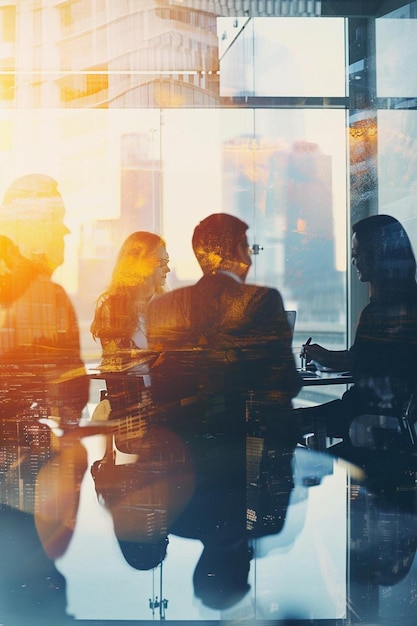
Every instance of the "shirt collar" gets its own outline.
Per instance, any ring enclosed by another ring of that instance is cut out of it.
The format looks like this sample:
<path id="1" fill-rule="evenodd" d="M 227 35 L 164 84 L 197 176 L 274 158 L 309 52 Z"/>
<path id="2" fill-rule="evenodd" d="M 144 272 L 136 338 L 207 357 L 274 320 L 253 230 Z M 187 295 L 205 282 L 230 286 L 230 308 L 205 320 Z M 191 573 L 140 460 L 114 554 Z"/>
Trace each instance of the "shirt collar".
<path id="1" fill-rule="evenodd" d="M 234 273 L 230 271 L 224 270 L 216 270 L 215 274 L 222 274 L 228 276 L 232 278 L 237 282 L 241 284 L 243 284 L 243 280 L 238 276 Z"/>

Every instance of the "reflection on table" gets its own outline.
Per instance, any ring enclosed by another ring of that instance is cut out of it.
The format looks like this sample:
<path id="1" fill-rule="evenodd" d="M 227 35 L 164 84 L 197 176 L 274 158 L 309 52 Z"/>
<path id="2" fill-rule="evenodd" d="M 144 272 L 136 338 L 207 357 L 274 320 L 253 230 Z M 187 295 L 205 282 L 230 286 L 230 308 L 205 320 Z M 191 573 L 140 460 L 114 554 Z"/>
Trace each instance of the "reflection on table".
<path id="1" fill-rule="evenodd" d="M 270 532 L 249 541 L 252 553 L 247 574 L 248 593 L 232 606 L 221 611 L 207 607 L 194 596 L 193 577 L 205 547 L 201 540 L 172 533 L 168 534 L 167 557 L 154 570 L 140 571 L 127 562 L 114 532 L 114 521 L 110 512 L 99 503 L 91 475 L 86 475 L 82 488 L 81 504 L 75 536 L 67 554 L 56 564 L 67 580 L 70 610 L 78 619 L 127 620 L 150 620 L 152 616 L 149 599 L 167 599 L 166 620 L 252 619 L 284 619 L 296 613 L 301 620 L 313 615 L 317 619 L 327 619 L 344 614 L 346 603 L 346 486 L 349 478 L 346 467 L 335 459 L 297 447 L 292 460 L 294 475 L 284 522 L 278 532 Z M 85 439 L 91 462 L 102 458 L 105 445 L 102 435 Z M 262 442 L 248 441 L 252 467 L 261 451 Z M 252 475 L 251 503 L 256 500 L 256 482 L 261 477 Z M 332 577 L 321 568 L 322 559 L 331 564 Z M 261 481 L 271 487 L 277 482 L 264 475 Z M 269 470 L 275 461 L 269 449 Z"/>
<path id="2" fill-rule="evenodd" d="M 381 500 L 380 494 L 369 490 L 355 467 L 328 455 L 297 447 L 292 458 L 293 480 L 282 525 L 276 508 L 288 475 L 280 485 L 279 461 L 258 437 L 247 441 L 250 484 L 248 488 L 248 519 L 253 520 L 255 514 L 263 526 L 248 543 L 252 551 L 247 574 L 248 593 L 232 606 L 222 611 L 207 607 L 195 597 L 193 582 L 196 567 L 204 548 L 201 539 L 167 532 L 166 556 L 160 564 L 142 572 L 135 561 L 126 558 L 135 554 L 131 546 L 118 542 L 113 515 L 98 499 L 91 474 L 87 471 L 82 484 L 80 505 L 74 534 L 65 555 L 55 561 L 67 584 L 68 610 L 79 620 L 148 620 L 152 618 L 152 604 L 156 606 L 156 619 L 159 615 L 157 603 L 167 599 L 166 615 L 171 620 L 251 619 L 284 619 L 295 615 L 302 619 L 332 619 L 346 614 L 347 582 L 346 540 L 350 535 L 350 562 L 356 565 L 356 598 L 363 598 L 362 605 L 354 607 L 361 614 L 373 608 L 382 588 L 380 611 L 387 610 L 387 598 L 396 598 L 395 606 L 410 611 L 415 577 L 413 562 L 416 532 L 414 510 L 410 505 L 413 491 L 404 491 L 400 500 Z M 148 495 L 141 507 L 137 507 L 133 533 L 137 532 L 146 513 L 152 521 L 147 532 L 154 532 L 158 527 L 165 531 L 169 522 L 162 503 L 164 469 L 154 464 L 150 473 L 154 478 L 141 492 Z M 91 464 L 102 459 L 105 451 L 105 436 L 95 435 L 83 440 Z M 122 465 L 124 488 L 128 497 L 123 504 L 127 507 L 137 504 L 129 491 L 130 472 Z M 273 492 L 266 515 L 262 515 L 268 491 Z M 159 498 L 153 511 L 150 493 Z M 142 467 L 138 473 L 144 479 L 150 479 Z M 177 480 L 177 486 L 182 484 L 177 472 L 170 481 Z M 262 475 L 255 470 L 262 459 Z M 412 474 L 408 472 L 408 485 L 412 485 Z"/>

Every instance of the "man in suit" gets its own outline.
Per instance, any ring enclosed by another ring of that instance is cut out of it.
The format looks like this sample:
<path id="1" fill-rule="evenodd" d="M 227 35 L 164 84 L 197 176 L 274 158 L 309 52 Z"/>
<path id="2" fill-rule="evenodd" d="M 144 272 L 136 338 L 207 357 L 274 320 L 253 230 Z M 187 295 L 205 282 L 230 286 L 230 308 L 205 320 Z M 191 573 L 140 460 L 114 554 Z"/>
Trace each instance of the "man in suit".
<path id="1" fill-rule="evenodd" d="M 155 368 L 156 398 L 158 404 L 196 396 L 202 397 L 214 392 L 225 394 L 233 414 L 242 419 L 246 403 L 250 398 L 265 409 L 265 414 L 274 414 L 277 421 L 279 412 L 291 407 L 291 401 L 301 389 L 300 377 L 297 373 L 291 347 L 291 331 L 288 324 L 281 296 L 277 290 L 244 283 L 251 265 L 251 255 L 246 233 L 248 225 L 236 217 L 219 212 L 204 219 L 195 229 L 192 242 L 194 252 L 204 275 L 195 285 L 170 292 L 150 304 L 147 323 L 149 346 L 161 352 L 160 369 Z"/>
<path id="2" fill-rule="evenodd" d="M 272 533 L 281 529 L 292 485 L 291 452 L 297 437 L 289 418 L 292 399 L 301 388 L 291 349 L 291 332 L 278 290 L 244 283 L 251 265 L 250 250 L 246 234 L 248 225 L 232 215 L 220 213 L 208 216 L 195 229 L 192 240 L 193 249 L 204 275 L 195 285 L 170 292 L 151 302 L 148 310 L 147 327 L 149 346 L 159 354 L 151 372 L 153 398 L 161 418 L 186 441 L 195 467 L 195 491 L 187 507 L 169 532 L 203 541 L 204 549 L 194 575 L 195 594 L 207 605 L 216 608 L 230 607 L 248 592 L 247 578 L 251 553 L 248 547 L 246 480 L 246 437 L 249 419 L 252 431 L 279 442 L 287 495 L 281 516 Z M 225 575 L 225 563 L 231 565 Z"/>

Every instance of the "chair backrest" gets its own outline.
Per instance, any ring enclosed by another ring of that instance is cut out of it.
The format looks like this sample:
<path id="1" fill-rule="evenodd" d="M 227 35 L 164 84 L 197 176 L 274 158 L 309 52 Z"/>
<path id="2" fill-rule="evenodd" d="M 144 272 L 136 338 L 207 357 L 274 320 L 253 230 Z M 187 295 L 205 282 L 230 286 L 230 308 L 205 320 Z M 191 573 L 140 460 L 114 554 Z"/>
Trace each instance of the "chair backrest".
<path id="1" fill-rule="evenodd" d="M 397 412 L 393 409 L 385 409 L 368 407 L 363 415 L 357 416 L 352 420 L 349 432 L 350 440 L 354 447 L 362 447 L 375 448 L 392 447 L 395 438 L 400 445 L 399 436 L 407 449 L 417 452 L 417 434 L 416 430 L 417 422 L 417 389 L 411 395 L 403 411 Z"/>

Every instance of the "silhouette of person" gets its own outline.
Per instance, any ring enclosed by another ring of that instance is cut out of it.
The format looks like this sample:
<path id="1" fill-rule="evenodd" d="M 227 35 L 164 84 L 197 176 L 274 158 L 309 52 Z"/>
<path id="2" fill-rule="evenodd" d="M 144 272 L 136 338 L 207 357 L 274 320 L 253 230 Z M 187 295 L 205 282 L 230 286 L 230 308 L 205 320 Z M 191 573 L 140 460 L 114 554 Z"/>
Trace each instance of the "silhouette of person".
<path id="1" fill-rule="evenodd" d="M 417 301 L 416 260 L 407 233 L 399 221 L 390 216 L 381 214 L 365 218 L 353 225 L 352 248 L 352 263 L 356 269 L 360 281 L 369 283 L 370 302 L 361 312 L 353 345 L 348 351 L 331 351 L 317 344 L 311 344 L 305 347 L 308 359 L 337 370 L 350 370 L 355 383 L 339 400 L 309 409 L 300 409 L 300 413 L 313 412 L 326 418 L 329 433 L 347 438 L 347 433 L 351 419 L 366 412 L 367 408 L 393 409 L 395 413 L 401 412 L 417 384 L 417 375 L 415 371 L 415 352 L 417 344 Z"/>
<path id="2" fill-rule="evenodd" d="M 94 463 L 91 469 L 99 502 L 106 507 L 112 517 L 115 535 L 124 558 L 135 569 L 146 570 L 155 568 L 166 556 L 169 530 L 186 505 L 194 489 L 194 473 L 186 446 L 179 437 L 170 431 L 161 427 L 154 426 L 141 435 L 137 434 L 140 444 L 137 456 L 129 455 L 124 463 L 117 462 L 117 455 L 107 454 L 101 460 Z"/>
<path id="3" fill-rule="evenodd" d="M 87 401 L 89 384 L 80 355 L 78 327 L 74 309 L 64 289 L 51 280 L 52 272 L 63 262 L 64 236 L 69 232 L 63 222 L 65 208 L 55 180 L 43 174 L 29 174 L 14 181 L 6 191 L 0 210 L 0 437 L 1 466 L 0 471 L 0 540 L 5 559 L 0 578 L 0 619 L 6 623 L 43 623 L 47 620 L 66 620 L 65 581 L 51 561 L 64 553 L 72 536 L 78 504 L 80 483 L 86 466 L 86 454 L 82 445 L 70 436 L 57 439 L 43 422 L 50 418 L 65 431 L 78 424 L 81 412 Z"/>
<path id="4" fill-rule="evenodd" d="M 159 235 L 144 231 L 137 231 L 128 236 L 121 247 L 113 270 L 109 286 L 98 298 L 94 318 L 90 328 L 94 339 L 99 339 L 102 347 L 102 357 L 101 368 L 106 382 L 107 396 L 111 409 L 110 419 L 125 418 L 128 414 L 138 415 L 139 405 L 143 414 L 149 407 L 148 388 L 150 384 L 147 356 L 147 340 L 145 315 L 149 304 L 152 300 L 165 292 L 166 276 L 169 271 L 169 260 L 165 242 Z M 132 452 L 137 438 L 118 437 L 117 441 L 124 452 Z"/>
<path id="5" fill-rule="evenodd" d="M 313 344 L 306 347 L 307 357 L 323 365 L 336 369 L 350 369 L 355 384 L 338 400 L 311 408 L 297 410 L 298 414 L 319 416 L 325 420 L 328 433 L 344 438 L 342 442 L 329 448 L 329 452 L 346 459 L 364 470 L 364 481 L 354 489 L 355 495 L 351 505 L 350 522 L 352 539 L 350 550 L 352 603 L 363 604 L 363 588 L 366 583 L 369 594 L 373 585 L 377 599 L 379 585 L 394 585 L 404 578 L 410 570 L 417 546 L 415 488 L 416 461 L 409 440 L 404 438 L 398 428 L 390 430 L 383 422 L 387 417 L 378 418 L 373 422 L 372 415 L 401 415 L 416 385 L 415 360 L 417 341 L 417 300 L 416 261 L 407 233 L 399 221 L 390 216 L 381 214 L 367 217 L 353 225 L 352 260 L 360 281 L 369 283 L 370 301 L 361 312 L 353 345 L 349 351 L 330 351 L 319 345 Z M 368 431 L 374 433 L 373 440 L 356 440 L 351 424 L 354 418 L 364 420 Z M 376 599 L 366 610 L 377 610 L 378 603 Z"/>
<path id="6" fill-rule="evenodd" d="M 170 529 L 173 534 L 201 540 L 204 548 L 194 574 L 194 593 L 208 606 L 219 609 L 230 607 L 242 598 L 250 588 L 247 581 L 251 552 L 248 546 L 246 487 L 246 441 L 248 402 L 257 407 L 257 422 L 250 427 L 280 441 L 280 450 L 287 452 L 295 445 L 296 437 L 290 422 L 280 418 L 280 411 L 286 412 L 301 386 L 291 350 L 291 335 L 280 294 L 275 289 L 245 284 L 251 261 L 246 233 L 248 226 L 236 217 L 220 213 L 210 215 L 195 228 L 192 241 L 193 249 L 204 275 L 195 285 L 169 292 L 149 305 L 147 319 L 149 347 L 159 354 L 152 367 L 152 397 L 162 423 L 186 441 L 195 471 L 195 491 L 189 503 Z M 288 475 L 291 456 L 286 455 Z M 288 486 L 288 498 L 292 485 L 291 481 Z"/>
<path id="7" fill-rule="evenodd" d="M 226 421 L 222 419 L 222 429 L 235 426 L 234 417 L 240 423 L 245 414 L 248 393 L 275 416 L 269 421 L 271 427 L 279 422 L 279 411 L 290 407 L 292 398 L 296 396 L 301 387 L 300 377 L 297 373 L 291 348 L 291 335 L 281 296 L 277 290 L 244 283 L 252 263 L 246 233 L 248 225 L 232 215 L 221 213 L 210 215 L 195 228 L 191 244 L 204 275 L 195 285 L 175 290 L 152 302 L 149 307 L 147 321 L 150 347 L 162 353 L 162 358 L 157 361 L 158 367 L 153 367 L 155 398 L 159 405 L 188 396 L 193 397 L 202 389 L 204 400 L 218 390 L 226 405 L 220 412 L 228 416 Z"/>
<path id="8" fill-rule="evenodd" d="M 179 449 L 173 434 L 158 428 L 156 424 L 143 423 L 151 419 L 151 405 L 148 391 L 150 379 L 149 374 L 145 312 L 150 302 L 165 292 L 166 275 L 169 271 L 169 260 L 165 242 L 158 234 L 142 231 L 131 233 L 124 242 L 119 252 L 109 286 L 98 299 L 91 331 L 94 338 L 100 340 L 102 348 L 102 374 L 106 381 L 109 418 L 119 420 L 117 435 L 107 435 L 107 451 L 102 460 L 94 462 L 91 470 L 99 499 L 112 515 L 115 534 L 124 557 L 129 564 L 137 569 L 152 569 L 165 558 L 168 541 L 167 526 L 178 513 L 183 498 L 188 499 L 188 480 L 193 481 L 193 472 L 189 473 L 186 459 Z"/>

